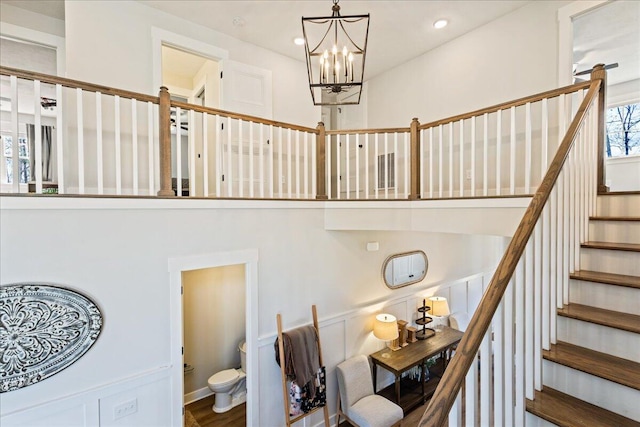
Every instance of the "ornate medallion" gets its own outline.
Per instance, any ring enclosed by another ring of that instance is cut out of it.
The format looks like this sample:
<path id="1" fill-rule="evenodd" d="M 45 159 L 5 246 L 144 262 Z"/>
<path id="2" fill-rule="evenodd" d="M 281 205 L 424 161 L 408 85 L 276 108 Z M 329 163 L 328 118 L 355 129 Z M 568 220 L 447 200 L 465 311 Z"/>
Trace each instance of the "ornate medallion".
<path id="1" fill-rule="evenodd" d="M 16 284 L 0 287 L 0 393 L 11 391 L 34 384 L 63 370 L 82 357 L 98 338 L 102 327 L 102 316 L 97 306 L 85 296 L 68 289 L 46 284 Z"/>

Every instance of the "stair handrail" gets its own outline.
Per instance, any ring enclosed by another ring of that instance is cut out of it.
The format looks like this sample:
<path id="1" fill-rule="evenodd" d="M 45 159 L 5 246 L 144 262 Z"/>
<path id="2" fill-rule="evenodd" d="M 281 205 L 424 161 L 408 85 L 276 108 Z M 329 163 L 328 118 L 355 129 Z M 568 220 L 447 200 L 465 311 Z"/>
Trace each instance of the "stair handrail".
<path id="1" fill-rule="evenodd" d="M 600 94 L 605 77 L 603 64 L 599 64 L 594 67 L 588 91 L 576 113 L 542 181 L 523 216 L 480 302 L 471 319 L 462 339 L 458 345 L 455 353 L 439 383 L 433 396 L 418 425 L 420 427 L 441 427 L 445 423 L 472 364 L 508 285 L 524 252 L 553 188 L 554 187 L 586 116 L 590 106 L 596 97 Z"/>

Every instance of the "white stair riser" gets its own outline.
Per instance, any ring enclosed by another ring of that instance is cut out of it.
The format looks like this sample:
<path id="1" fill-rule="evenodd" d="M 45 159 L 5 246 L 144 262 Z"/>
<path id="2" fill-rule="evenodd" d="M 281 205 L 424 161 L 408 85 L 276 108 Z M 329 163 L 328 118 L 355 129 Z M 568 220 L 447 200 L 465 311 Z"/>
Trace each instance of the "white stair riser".
<path id="1" fill-rule="evenodd" d="M 618 195 L 616 196 L 599 196 L 597 199 L 597 212 L 599 216 L 640 216 L 640 195 Z"/>
<path id="2" fill-rule="evenodd" d="M 586 281 L 571 279 L 569 297 L 570 302 L 610 310 L 638 315 L 640 315 L 640 289 Z"/>
<path id="3" fill-rule="evenodd" d="M 587 270 L 627 275 L 636 276 L 640 276 L 640 252 L 587 248 L 580 248 L 580 270 Z"/>
<path id="4" fill-rule="evenodd" d="M 543 384 L 584 401 L 635 420 L 640 421 L 640 391 L 616 383 L 575 369 L 543 359 Z"/>
<path id="5" fill-rule="evenodd" d="M 638 361 L 638 349 L 640 349 L 640 334 L 634 333 L 579 320 L 558 316 L 557 321 L 557 340 L 566 342 L 615 356 L 635 361 Z"/>
<path id="6" fill-rule="evenodd" d="M 640 244 L 640 221 L 615 221 L 591 220 L 589 226 L 589 240 L 592 241 L 610 242 L 621 243 L 631 243 Z"/>
<path id="7" fill-rule="evenodd" d="M 556 425 L 545 420 L 532 414 L 527 412 L 526 414 L 525 412 L 525 423 L 526 427 L 557 427 Z"/>

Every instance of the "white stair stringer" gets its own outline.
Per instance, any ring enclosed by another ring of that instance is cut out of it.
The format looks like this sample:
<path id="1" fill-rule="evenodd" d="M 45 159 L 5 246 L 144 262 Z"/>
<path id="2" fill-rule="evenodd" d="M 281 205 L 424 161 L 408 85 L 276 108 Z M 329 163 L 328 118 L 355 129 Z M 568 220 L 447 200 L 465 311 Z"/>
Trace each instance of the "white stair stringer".
<path id="1" fill-rule="evenodd" d="M 638 216 L 640 212 L 640 194 L 622 194 L 618 195 L 597 196 L 597 207 L 596 209 L 598 216 Z"/>
<path id="2" fill-rule="evenodd" d="M 543 384 L 584 401 L 640 422 L 640 391 L 551 361 L 543 360 Z"/>
<path id="3" fill-rule="evenodd" d="M 610 310 L 632 314 L 640 315 L 640 289 L 635 288 L 574 279 L 570 279 L 570 289 L 569 296 L 570 302 Z"/>
<path id="4" fill-rule="evenodd" d="M 554 424 L 543 419 L 529 412 L 525 412 L 525 426 L 528 427 L 558 427 Z"/>
<path id="5" fill-rule="evenodd" d="M 580 270 L 588 270 L 609 273 L 636 276 L 640 276 L 640 252 L 605 249 L 588 248 L 582 247 L 580 250 Z"/>
<path id="6" fill-rule="evenodd" d="M 562 316 L 558 316 L 557 321 L 557 337 L 558 341 L 564 341 L 572 344 L 633 361 L 639 361 L 638 348 L 640 348 L 640 334 L 635 333 L 567 317 Z"/>
<path id="7" fill-rule="evenodd" d="M 623 243 L 640 243 L 640 221 L 595 220 L 591 220 L 589 224 L 589 240 L 593 241 Z"/>

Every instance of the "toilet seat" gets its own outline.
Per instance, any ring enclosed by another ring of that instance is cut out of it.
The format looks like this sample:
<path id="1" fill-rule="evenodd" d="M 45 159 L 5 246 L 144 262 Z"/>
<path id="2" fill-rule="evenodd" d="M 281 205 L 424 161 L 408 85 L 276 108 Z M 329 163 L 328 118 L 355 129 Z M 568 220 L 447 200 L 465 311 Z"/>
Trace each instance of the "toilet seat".
<path id="1" fill-rule="evenodd" d="M 238 379 L 239 375 L 236 369 L 228 369 L 219 372 L 213 375 L 208 379 L 208 383 L 212 385 L 219 386 L 224 386 L 230 384 L 234 382 Z"/>

